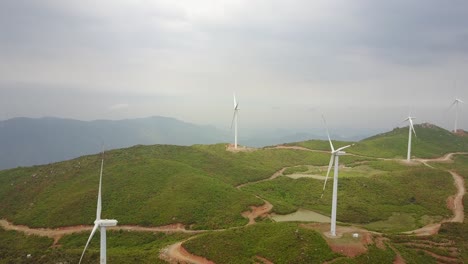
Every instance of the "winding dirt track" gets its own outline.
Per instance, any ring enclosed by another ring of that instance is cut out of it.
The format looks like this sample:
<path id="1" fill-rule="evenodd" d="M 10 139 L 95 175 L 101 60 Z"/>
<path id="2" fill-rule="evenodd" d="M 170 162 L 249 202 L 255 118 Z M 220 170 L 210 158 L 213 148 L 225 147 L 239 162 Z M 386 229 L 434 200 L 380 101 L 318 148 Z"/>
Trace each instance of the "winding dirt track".
<path id="1" fill-rule="evenodd" d="M 458 190 L 458 191 L 453 200 L 453 206 L 452 210 L 454 214 L 453 218 L 448 221 L 450 222 L 456 222 L 463 223 L 464 219 L 464 214 L 463 197 L 466 193 L 464 178 L 460 175 L 453 171 L 449 171 L 454 179 L 455 184 Z"/>
<path id="2" fill-rule="evenodd" d="M 159 256 L 162 259 L 170 263 L 178 264 L 179 263 L 204 264 L 214 264 L 214 262 L 202 257 L 194 255 L 188 252 L 181 244 L 187 241 L 186 239 L 185 241 L 179 242 L 162 249 Z"/>
<path id="3" fill-rule="evenodd" d="M 280 146 L 268 147 L 264 149 L 288 149 L 299 150 L 315 152 L 326 153 L 331 153 L 328 151 L 321 150 L 317 150 L 309 149 L 304 147 L 298 146 L 292 146 L 278 145 Z"/>
<path id="4" fill-rule="evenodd" d="M 64 235 L 92 230 L 93 226 L 87 226 L 83 225 L 77 226 L 63 227 L 54 229 L 48 228 L 31 228 L 27 226 L 21 225 L 15 225 L 5 219 L 0 219 L 0 227 L 6 230 L 13 230 L 17 231 L 22 232 L 28 235 L 35 235 L 40 236 L 49 237 L 54 239 L 54 246 L 58 241 L 58 240 L 64 236 Z M 113 227 L 108 227 L 107 230 L 120 230 L 140 232 L 159 232 L 172 233 L 177 232 L 188 233 L 192 233 L 194 234 L 204 232 L 206 231 L 201 230 L 186 230 L 182 224 L 174 224 L 170 225 L 157 227 L 146 227 L 130 225 L 125 225 Z"/>
<path id="5" fill-rule="evenodd" d="M 237 189 L 240 189 L 245 186 L 254 184 L 266 181 L 272 180 L 282 175 L 284 171 L 287 168 L 283 168 L 281 169 L 273 174 L 273 175 L 268 178 L 252 182 L 249 182 L 236 186 Z"/>
<path id="6" fill-rule="evenodd" d="M 465 187 L 464 178 L 460 175 L 453 171 L 449 171 L 452 176 L 454 180 L 454 183 L 457 188 L 457 192 L 455 195 L 448 197 L 447 202 L 448 208 L 452 210 L 453 214 L 453 217 L 449 219 L 446 219 L 439 223 L 435 223 L 427 225 L 419 229 L 411 231 L 405 232 L 405 234 L 411 234 L 419 236 L 424 236 L 437 234 L 440 228 L 442 223 L 450 222 L 454 222 L 463 223 L 464 219 L 464 215 L 463 196 L 465 195 L 466 191 Z"/>

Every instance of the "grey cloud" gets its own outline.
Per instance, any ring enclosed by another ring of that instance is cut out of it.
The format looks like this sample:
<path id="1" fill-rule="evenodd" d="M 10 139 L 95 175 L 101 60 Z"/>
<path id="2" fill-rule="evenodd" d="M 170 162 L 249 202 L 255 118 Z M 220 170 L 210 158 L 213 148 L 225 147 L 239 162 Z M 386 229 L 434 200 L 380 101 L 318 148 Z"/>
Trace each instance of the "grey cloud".
<path id="1" fill-rule="evenodd" d="M 24 115 L 42 113 L 53 116 L 54 108 L 48 105 L 59 103 L 67 117 L 88 119 L 106 117 L 105 110 L 110 106 L 124 102 L 132 106 L 126 109 L 126 117 L 158 114 L 178 117 L 192 122 L 230 124 L 232 91 L 238 92 L 242 107 L 242 124 L 259 125 L 274 107 L 280 107 L 282 120 L 292 127 L 295 122 L 303 124 L 310 122 L 311 109 L 319 109 L 312 114 L 330 109 L 332 119 L 355 112 L 364 115 L 368 112 L 379 113 L 389 119 L 388 109 L 405 108 L 411 103 L 434 112 L 453 96 L 468 98 L 466 88 L 456 93 L 451 84 L 457 79 L 460 87 L 466 87 L 468 80 L 465 76 L 468 65 L 468 4 L 462 1 L 443 2 L 434 0 L 388 1 L 307 1 L 303 0 L 285 1 L 201 1 L 196 3 L 209 9 L 216 4 L 221 6 L 216 14 L 192 12 L 179 1 L 52 1 L 5 0 L 0 2 L 0 79 L 1 99 L 10 96 L 21 102 L 21 94 L 31 95 L 27 106 L 19 107 L 7 102 L 8 107 Z M 72 101 L 77 98 L 91 101 L 92 107 L 85 109 Z M 266 120 L 274 125 L 276 121 Z"/>

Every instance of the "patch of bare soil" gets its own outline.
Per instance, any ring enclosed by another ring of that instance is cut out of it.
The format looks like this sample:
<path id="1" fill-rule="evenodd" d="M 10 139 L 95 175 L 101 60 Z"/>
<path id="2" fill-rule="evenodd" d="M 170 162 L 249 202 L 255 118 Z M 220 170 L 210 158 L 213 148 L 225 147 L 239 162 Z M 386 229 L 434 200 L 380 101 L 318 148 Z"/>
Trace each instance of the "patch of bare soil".
<path id="1" fill-rule="evenodd" d="M 252 209 L 250 211 L 246 211 L 242 213 L 242 216 L 249 219 L 249 221 L 247 225 L 251 225 L 256 223 L 255 220 L 256 218 L 261 217 L 266 217 L 271 210 L 272 210 L 273 206 L 272 204 L 265 200 L 262 200 L 265 202 L 264 205 L 257 207 L 253 206 L 249 207 Z"/>
<path id="2" fill-rule="evenodd" d="M 448 153 L 441 157 L 430 159 L 413 159 L 416 161 L 423 162 L 421 163 L 432 162 L 452 162 L 453 160 L 453 156 L 456 155 L 464 155 L 468 154 L 467 152 L 455 152 L 451 153 Z"/>
<path id="3" fill-rule="evenodd" d="M 375 244 L 377 248 L 384 250 L 386 249 L 386 247 L 384 241 L 386 239 L 380 236 L 377 236 L 375 239 Z"/>
<path id="4" fill-rule="evenodd" d="M 235 148 L 233 144 L 228 144 L 226 147 L 226 151 L 235 152 L 250 152 L 258 150 L 255 148 L 243 146 L 237 145 L 237 148 Z"/>
<path id="5" fill-rule="evenodd" d="M 274 264 L 273 262 L 265 258 L 260 256 L 256 256 L 255 258 L 257 258 L 255 259 L 261 262 L 257 262 L 256 260 L 255 264 Z"/>
<path id="6" fill-rule="evenodd" d="M 12 230 L 16 231 L 21 232 L 27 235 L 34 235 L 52 238 L 54 241 L 53 246 L 55 246 L 60 238 L 65 235 L 79 232 L 88 231 L 92 230 L 93 226 L 89 226 L 81 225 L 79 226 L 65 227 L 53 229 L 47 228 L 30 228 L 24 225 L 15 225 L 9 222 L 5 219 L 0 219 L 0 225 L 3 229 L 8 230 Z"/>
<path id="7" fill-rule="evenodd" d="M 375 240 L 381 237 L 379 233 L 369 231 L 361 228 L 350 226 L 337 226 L 337 237 L 330 237 L 328 233 L 329 233 L 329 224 L 323 224 L 313 223 L 311 224 L 301 224 L 302 227 L 313 229 L 319 231 L 322 235 L 332 250 L 337 253 L 340 253 L 348 257 L 354 257 L 366 253 L 368 249 L 367 245 L 371 244 L 376 243 Z M 358 234 L 357 239 L 352 236 L 353 234 Z"/>
<path id="8" fill-rule="evenodd" d="M 406 264 L 405 260 L 404 260 L 400 254 L 396 254 L 395 259 L 393 262 L 393 264 Z"/>
<path id="9" fill-rule="evenodd" d="M 457 131 L 455 133 L 456 135 L 461 136 L 468 136 L 468 132 L 462 129 L 457 129 Z"/>
<path id="10" fill-rule="evenodd" d="M 214 264 L 214 262 L 202 257 L 194 255 L 188 252 L 182 245 L 183 242 L 179 242 L 171 245 L 161 250 L 159 257 L 164 260 L 172 264 Z"/>
<path id="11" fill-rule="evenodd" d="M 437 234 L 441 226 L 441 223 L 432 223 L 434 224 L 430 224 L 418 229 L 410 231 L 404 232 L 402 233 L 405 234 L 409 234 L 417 236 L 428 236 Z"/>

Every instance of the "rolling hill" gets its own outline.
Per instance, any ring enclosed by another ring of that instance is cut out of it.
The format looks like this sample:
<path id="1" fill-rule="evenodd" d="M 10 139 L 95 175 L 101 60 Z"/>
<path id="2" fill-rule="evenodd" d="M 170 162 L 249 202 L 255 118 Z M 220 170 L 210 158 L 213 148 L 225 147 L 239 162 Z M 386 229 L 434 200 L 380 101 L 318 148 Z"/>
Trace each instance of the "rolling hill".
<path id="1" fill-rule="evenodd" d="M 187 229 L 203 231 L 202 235 L 184 234 L 159 234 L 113 231 L 108 234 L 109 259 L 121 263 L 165 263 L 157 257 L 168 244 L 193 238 L 183 244 L 189 251 L 221 263 L 236 263 L 237 257 L 242 258 L 242 263 L 249 263 L 266 259 L 278 263 L 309 261 L 335 261 L 339 263 L 391 263 L 398 254 L 410 263 L 436 263 L 434 256 L 450 258 L 460 263 L 468 257 L 463 253 L 468 247 L 459 232 L 466 229 L 467 224 L 447 223 L 442 226 L 440 235 L 421 241 L 411 236 L 403 236 L 399 232 L 412 230 L 450 217 L 451 212 L 447 207 L 447 198 L 456 192 L 452 177 L 446 170 L 455 170 L 466 177 L 466 156 L 456 156 L 455 163 L 432 163 L 431 168 L 421 163 L 407 164 L 400 161 L 406 152 L 407 129 L 401 128 L 360 141 L 348 149 L 351 154 L 341 158 L 338 212 L 338 220 L 363 232 L 363 228 L 385 233 L 371 233 L 373 244 L 360 245 L 364 250 L 357 258 L 337 253 L 336 246 L 322 235 L 321 224 L 273 223 L 270 218 L 257 218 L 255 226 L 247 226 L 248 220 L 241 215 L 252 206 L 260 206 L 267 201 L 273 205 L 273 213 L 286 214 L 305 208 L 326 215 L 330 215 L 331 185 L 326 188 L 324 199 L 320 199 L 324 176 L 329 159 L 328 142 L 315 140 L 287 144 L 282 148 L 264 148 L 235 152 L 227 150 L 226 144 L 181 146 L 169 145 L 136 146 L 105 152 L 103 184 L 103 216 L 117 219 L 121 225 L 152 227 L 181 224 Z M 53 228 L 71 226 L 91 225 L 94 218 L 101 155 L 89 155 L 62 162 L 0 171 L 0 219 L 34 228 L 43 227 Z M 32 252 L 36 263 L 51 263 L 55 261 L 76 261 L 88 236 L 87 232 L 63 236 L 59 241 L 60 249 L 48 247 L 54 241 L 42 237 L 28 236 L 12 231 L 5 231 L 0 228 L 0 259 L 21 264 L 29 260 L 20 257 Z M 468 152 L 467 139 L 434 126 L 425 124 L 416 126 L 417 138 L 414 142 L 414 155 L 418 157 L 437 157 L 450 152 Z M 85 261 L 92 264 L 98 256 L 98 240 L 94 239 Z M 355 242 L 351 236 L 336 240 L 346 245 Z M 413 245 L 440 245 L 423 251 Z M 453 241 L 458 241 L 457 254 L 452 254 Z M 350 142 L 334 142 L 336 148 Z M 376 157 L 396 158 L 385 161 Z M 295 173 L 305 177 L 292 178 Z M 208 233 L 202 230 L 218 230 Z M 279 177 L 269 179 L 273 174 Z"/>
<path id="2" fill-rule="evenodd" d="M 441 156 L 449 152 L 464 151 L 468 150 L 468 137 L 458 135 L 432 124 L 424 123 L 415 125 L 416 137 L 413 137 L 412 144 L 412 156 L 422 158 L 432 158 Z M 403 128 L 396 128 L 392 131 L 374 136 L 361 141 L 348 151 L 351 153 L 376 157 L 389 158 L 406 158 L 408 138 L 408 127 Z"/>
<path id="3" fill-rule="evenodd" d="M 416 137 L 413 136 L 412 143 L 412 156 L 418 158 L 430 158 L 439 157 L 449 152 L 468 151 L 468 137 L 463 133 L 455 134 L 451 132 L 432 124 L 425 123 L 415 125 Z M 388 158 L 398 158 L 402 159 L 406 158 L 408 142 L 408 126 L 401 128 L 396 128 L 391 131 L 366 138 L 358 142 L 340 141 L 333 141 L 335 148 L 350 144 L 355 144 L 352 148 L 347 149 L 348 153 L 371 157 Z M 331 150 L 328 142 L 320 140 L 310 140 L 308 141 L 298 142 L 285 144 L 285 145 L 300 146 L 311 149 L 317 149 L 327 151 Z"/>

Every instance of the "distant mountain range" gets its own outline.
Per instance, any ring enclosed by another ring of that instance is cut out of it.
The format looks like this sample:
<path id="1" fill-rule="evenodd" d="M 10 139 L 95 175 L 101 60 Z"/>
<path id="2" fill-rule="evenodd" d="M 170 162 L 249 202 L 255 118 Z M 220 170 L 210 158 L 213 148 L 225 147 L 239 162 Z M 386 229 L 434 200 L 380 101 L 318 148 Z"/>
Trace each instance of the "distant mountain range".
<path id="1" fill-rule="evenodd" d="M 14 118 L 0 122 L 0 170 L 22 166 L 27 166 L 43 164 L 75 158 L 84 155 L 98 153 L 104 144 L 106 149 L 122 148 L 140 144 L 144 145 L 161 144 L 181 145 L 210 144 L 232 141 L 232 135 L 231 131 L 221 130 L 213 126 L 198 125 L 167 117 L 153 116 L 154 117 L 119 120 L 106 120 L 84 121 L 69 119 L 47 117 L 43 118 Z M 311 139 L 324 139 L 323 135 L 316 135 L 309 133 L 298 133 L 287 130 L 277 130 L 260 133 L 252 134 L 250 136 L 240 136 L 239 141 L 241 145 L 260 147 L 290 142 L 296 142 Z M 364 138 L 364 137 L 346 138 L 346 140 L 358 140 Z M 336 139 L 344 139 L 335 135 L 331 135 Z"/>
<path id="2" fill-rule="evenodd" d="M 0 169 L 49 163 L 68 159 L 99 152 L 104 144 L 107 149 L 127 147 L 139 144 L 168 144 L 179 145 L 208 144 L 227 141 L 229 133 L 221 131 L 211 126 L 201 126 L 188 123 L 172 118 L 156 116 L 154 117 L 113 121 L 108 120 L 84 121 L 46 117 L 37 119 L 27 118 L 16 118 L 0 122 Z"/>

